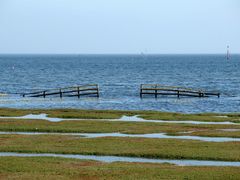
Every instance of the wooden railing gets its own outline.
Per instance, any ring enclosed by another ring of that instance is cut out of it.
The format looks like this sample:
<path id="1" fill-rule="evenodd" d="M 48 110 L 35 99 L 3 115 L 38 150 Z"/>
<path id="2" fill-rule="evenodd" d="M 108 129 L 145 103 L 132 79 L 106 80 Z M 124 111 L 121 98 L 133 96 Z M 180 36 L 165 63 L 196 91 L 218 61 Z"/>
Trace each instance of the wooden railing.
<path id="1" fill-rule="evenodd" d="M 200 97 L 204 97 L 215 96 L 220 97 L 220 93 L 219 92 L 207 91 L 199 89 L 198 90 L 189 88 L 174 86 L 169 86 L 158 84 L 141 84 L 140 89 L 140 96 L 142 99 L 143 95 L 145 95 L 150 94 L 148 95 L 153 95 L 157 98 L 158 95 L 174 95 L 178 97 L 183 96 Z"/>
<path id="2" fill-rule="evenodd" d="M 44 97 L 44 98 L 48 96 L 59 96 L 60 98 L 65 97 L 71 97 L 76 96 L 79 98 L 82 96 L 95 95 L 93 96 L 99 97 L 99 88 L 97 84 L 89 84 L 87 85 L 81 85 L 77 86 L 69 87 L 54 89 L 50 89 L 33 92 L 27 93 L 22 94 L 23 97 Z"/>

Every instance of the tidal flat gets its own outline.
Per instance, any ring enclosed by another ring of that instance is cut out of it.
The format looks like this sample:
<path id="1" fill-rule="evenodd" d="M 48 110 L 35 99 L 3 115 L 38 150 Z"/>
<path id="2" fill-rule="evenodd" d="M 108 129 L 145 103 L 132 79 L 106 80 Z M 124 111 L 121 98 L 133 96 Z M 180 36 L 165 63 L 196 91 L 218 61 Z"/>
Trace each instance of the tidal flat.
<path id="1" fill-rule="evenodd" d="M 35 154 L 48 153 L 68 155 L 88 155 L 145 158 L 175 160 L 194 160 L 230 162 L 240 163 L 240 142 L 235 141 L 223 142 L 208 142 L 188 139 L 154 138 L 134 137 L 134 135 L 158 133 L 162 133 L 173 136 L 189 136 L 235 138 L 240 138 L 240 127 L 238 123 L 239 117 L 238 113 L 232 114 L 191 114 L 171 113 L 148 111 L 125 111 L 91 110 L 59 109 L 46 110 L 36 109 L 0 109 L 0 131 L 4 134 L 0 134 L 0 153 L 20 153 Z M 171 164 L 154 164 L 135 162 L 136 163 L 124 162 L 112 162 L 110 163 L 86 160 L 69 159 L 58 157 L 0 157 L 0 178 L 27 179 L 31 177 L 53 179 L 57 177 L 59 179 L 76 179 L 80 176 L 87 179 L 132 179 L 136 178 L 141 179 L 214 179 L 240 179 L 239 167 L 182 166 L 178 166 Z M 152 122 L 144 122 L 114 121 L 124 116 L 137 116 L 146 119 L 177 121 L 224 122 L 233 122 L 236 124 L 204 124 Z M 126 134 L 126 137 L 102 137 L 84 138 L 70 133 L 119 133 Z M 53 118 L 64 118 L 69 120 L 53 122 L 47 120 L 37 119 L 10 118 L 34 114 L 36 115 L 44 113 Z M 7 132 L 65 133 L 66 134 L 38 134 L 34 135 L 22 134 L 7 134 Z M 132 137 L 127 137 L 127 135 L 133 135 Z"/>

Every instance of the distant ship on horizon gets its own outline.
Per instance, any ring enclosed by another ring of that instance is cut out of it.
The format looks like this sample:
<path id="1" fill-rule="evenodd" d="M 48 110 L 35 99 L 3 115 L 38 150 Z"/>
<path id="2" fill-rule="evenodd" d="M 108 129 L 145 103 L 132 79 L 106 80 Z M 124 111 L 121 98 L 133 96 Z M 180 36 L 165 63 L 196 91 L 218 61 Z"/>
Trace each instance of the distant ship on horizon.
<path id="1" fill-rule="evenodd" d="M 231 59 L 230 58 L 230 53 L 229 48 L 230 48 L 228 44 L 227 49 L 227 60 Z"/>

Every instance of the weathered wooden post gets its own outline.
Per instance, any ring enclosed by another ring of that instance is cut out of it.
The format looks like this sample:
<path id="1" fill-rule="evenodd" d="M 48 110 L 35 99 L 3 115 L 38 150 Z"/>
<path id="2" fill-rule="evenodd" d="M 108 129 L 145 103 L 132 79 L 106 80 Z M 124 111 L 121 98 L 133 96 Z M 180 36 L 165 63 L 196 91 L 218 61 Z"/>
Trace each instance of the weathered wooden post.
<path id="1" fill-rule="evenodd" d="M 99 99 L 99 87 L 100 86 L 96 85 L 97 89 L 97 96 Z"/>
<path id="2" fill-rule="evenodd" d="M 156 84 L 155 89 L 155 98 L 157 98 L 157 92 L 158 94 L 157 86 Z"/>
<path id="3" fill-rule="evenodd" d="M 46 95 L 46 91 L 43 91 L 43 96 L 45 99 Z"/>
<path id="4" fill-rule="evenodd" d="M 142 87 L 143 85 L 141 83 L 140 88 L 140 98 L 142 98 Z"/>
<path id="5" fill-rule="evenodd" d="M 79 85 L 77 88 L 78 98 L 80 98 L 80 90 Z"/>
<path id="6" fill-rule="evenodd" d="M 60 98 L 62 98 L 62 92 L 61 87 L 59 91 L 60 95 Z"/>

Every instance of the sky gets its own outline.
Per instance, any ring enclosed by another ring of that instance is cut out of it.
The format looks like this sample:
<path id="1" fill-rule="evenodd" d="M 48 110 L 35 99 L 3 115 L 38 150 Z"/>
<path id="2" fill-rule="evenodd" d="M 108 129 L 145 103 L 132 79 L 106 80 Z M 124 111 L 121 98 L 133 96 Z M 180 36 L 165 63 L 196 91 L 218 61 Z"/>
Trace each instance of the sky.
<path id="1" fill-rule="evenodd" d="M 0 53 L 9 54 L 69 54 L 137 54 L 141 53 L 152 54 L 164 54 L 225 53 L 228 44 L 232 53 L 240 53 L 240 0 L 123 0 L 0 0 Z"/>

